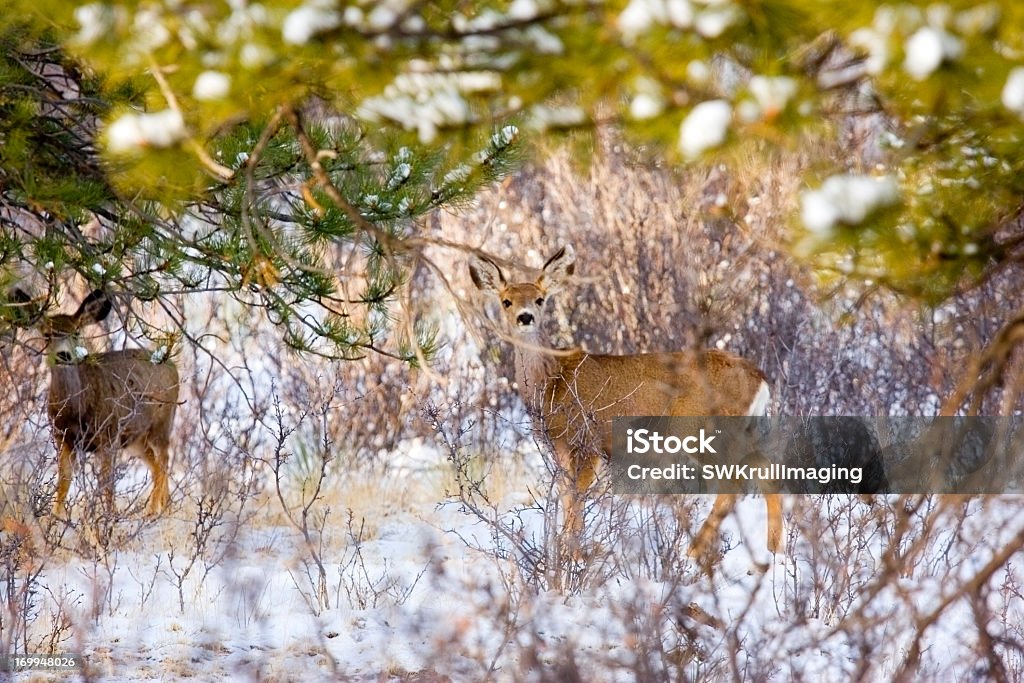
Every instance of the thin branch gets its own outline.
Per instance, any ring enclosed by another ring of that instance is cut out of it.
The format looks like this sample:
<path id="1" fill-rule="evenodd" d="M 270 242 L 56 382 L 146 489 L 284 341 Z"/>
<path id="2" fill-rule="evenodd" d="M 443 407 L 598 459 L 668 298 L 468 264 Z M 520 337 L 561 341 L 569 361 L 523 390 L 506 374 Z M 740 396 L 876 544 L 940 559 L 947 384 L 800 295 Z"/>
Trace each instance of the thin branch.
<path id="1" fill-rule="evenodd" d="M 214 160 L 205 149 L 190 133 L 187 139 L 189 147 L 208 171 L 220 180 L 225 182 L 234 178 L 235 172 Z M 171 109 L 184 118 L 179 103 L 163 73 L 162 69 L 154 59 L 150 56 L 151 73 L 156 81 L 161 92 Z"/>
<path id="2" fill-rule="evenodd" d="M 981 353 L 974 355 L 956 388 L 943 404 L 940 415 L 947 416 L 955 415 L 959 411 L 967 397 L 972 396 L 967 414 L 977 414 L 984 397 L 1002 381 L 1005 369 L 1014 351 L 1024 340 L 1024 311 L 1020 311 L 1004 325 L 989 346 Z"/>

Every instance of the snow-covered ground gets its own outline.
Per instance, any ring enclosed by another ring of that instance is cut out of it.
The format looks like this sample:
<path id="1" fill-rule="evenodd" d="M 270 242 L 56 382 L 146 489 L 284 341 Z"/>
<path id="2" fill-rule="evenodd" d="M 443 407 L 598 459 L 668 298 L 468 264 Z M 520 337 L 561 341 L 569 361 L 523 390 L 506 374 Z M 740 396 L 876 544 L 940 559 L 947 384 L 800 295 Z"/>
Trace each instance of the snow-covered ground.
<path id="1" fill-rule="evenodd" d="M 1024 536 L 1019 498 L 790 497 L 786 501 L 786 552 L 776 557 L 765 551 L 765 508 L 759 497 L 746 497 L 722 526 L 721 556 L 709 575 L 687 553 L 711 499 L 603 497 L 589 506 L 584 543 L 576 555 L 559 543 L 549 477 L 497 355 L 498 341 L 474 330 L 444 297 L 431 309 L 445 345 L 430 376 L 371 357 L 346 367 L 282 355 L 278 335 L 225 305 L 216 316 L 191 316 L 210 353 L 182 352 L 183 404 L 178 416 L 171 510 L 155 522 L 123 513 L 106 529 L 88 524 L 96 473 L 86 462 L 72 489 L 72 528 L 46 515 L 55 467 L 45 416 L 43 380 L 18 422 L 20 443 L 0 452 L 1 485 L 18 517 L 0 518 L 0 652 L 83 652 L 93 680 L 425 681 L 945 681 L 1024 680 L 1024 588 L 1019 565 Z M 602 353 L 677 348 L 693 343 L 722 346 L 758 361 L 773 380 L 774 414 L 934 415 L 946 378 L 956 376 L 965 356 L 934 354 L 1000 326 L 990 308 L 952 301 L 930 322 L 906 307 L 830 301 L 832 312 L 819 312 L 800 289 L 800 275 L 768 253 L 766 264 L 748 261 L 748 247 L 703 231 L 686 213 L 705 192 L 677 192 L 674 178 L 624 178 L 622 168 L 595 172 L 583 186 L 564 162 L 541 181 L 524 175 L 476 213 L 443 218 L 446 240 L 477 243 L 479 226 L 494 226 L 485 248 L 536 267 L 560 243 L 574 242 L 584 265 L 576 293 L 563 295 L 570 341 Z M 754 183 L 745 220 L 768 247 L 779 241 L 777 205 L 795 205 L 797 193 Z M 116 499 L 120 508 L 140 509 L 149 483 L 145 467 L 124 457 L 129 469 Z M 461 251 L 444 264 L 467 312 L 473 295 Z M 715 293 L 714 332 L 704 340 L 697 303 Z M 314 489 L 321 442 L 333 459 L 318 494 Z M 289 454 L 279 497 L 271 470 L 278 449 Z M 24 680 L 66 680 L 61 674 L 23 674 Z M 750 175 L 792 183 L 793 172 Z M 1008 287 L 992 300 L 1006 302 L 1020 289 Z M 859 315 L 841 326 L 833 318 Z"/>
<path id="2" fill-rule="evenodd" d="M 488 523 L 465 509 L 471 498 L 444 497 L 449 465 L 436 453 L 436 470 L 386 481 L 347 482 L 332 478 L 326 523 L 313 522 L 308 538 L 284 518 L 280 502 L 271 496 L 254 504 L 254 514 L 235 528 L 226 516 L 205 535 L 185 505 L 152 524 L 125 519 L 121 526 L 140 529 L 90 559 L 84 552 L 37 557 L 43 568 L 35 578 L 30 643 L 60 630 L 63 651 L 84 653 L 90 673 L 105 680 L 437 680 L 717 680 L 739 674 L 739 680 L 892 680 L 921 632 L 922 659 L 910 668 L 911 680 L 987 680 L 985 663 L 978 659 L 979 633 L 1013 642 L 1022 627 L 1019 568 L 1011 561 L 978 582 L 991 558 L 1020 540 L 1019 504 L 1014 498 L 946 502 L 928 499 L 930 509 L 901 516 L 906 501 L 808 497 L 787 500 L 788 552 L 773 559 L 764 549 L 764 505 L 754 497 L 745 498 L 723 527 L 723 558 L 710 577 L 686 556 L 685 543 L 671 544 L 675 530 L 668 500 L 605 498 L 591 508 L 584 560 L 567 560 L 562 590 L 553 590 L 550 574 L 532 573 L 557 544 L 545 535 L 545 512 L 525 492 L 539 490 L 543 473 L 528 470 L 506 480 L 496 522 Z M 79 522 L 64 542 L 88 538 L 88 525 Z M 1008 680 L 1020 680 L 1024 657 L 1003 652 L 1018 667 Z M 696 525 L 711 501 L 694 499 Z M 915 531 L 900 530 L 900 520 L 914 520 Z"/>

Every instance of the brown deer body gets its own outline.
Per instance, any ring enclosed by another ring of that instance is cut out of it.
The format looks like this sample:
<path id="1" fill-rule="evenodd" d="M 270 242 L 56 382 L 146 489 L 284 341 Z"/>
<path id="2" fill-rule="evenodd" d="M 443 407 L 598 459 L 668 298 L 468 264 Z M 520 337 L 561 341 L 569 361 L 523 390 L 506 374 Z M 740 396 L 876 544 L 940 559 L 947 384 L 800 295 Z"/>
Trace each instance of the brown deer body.
<path id="1" fill-rule="evenodd" d="M 40 316 L 38 327 L 46 339 L 51 378 L 48 399 L 48 412 L 58 453 L 58 478 L 54 509 L 56 514 L 66 515 L 66 499 L 72 477 L 76 452 L 95 453 L 100 457 L 100 472 L 107 507 L 112 505 L 114 452 L 124 449 L 135 452 L 149 467 L 153 482 L 147 508 L 147 514 L 159 514 L 169 499 L 167 478 L 170 436 L 178 399 L 179 377 L 174 362 L 140 349 L 88 353 L 77 336 L 80 327 L 103 320 L 111 311 L 111 304 L 102 292 L 93 292 L 83 302 L 75 314 Z M 18 298 L 28 300 L 22 293 Z"/>
<path id="2" fill-rule="evenodd" d="M 562 495 L 566 531 L 577 535 L 582 529 L 582 497 L 594 481 L 602 455 L 610 456 L 612 418 L 619 416 L 729 416 L 764 415 L 770 397 L 765 376 L 756 366 L 734 354 L 713 350 L 627 355 L 596 355 L 579 350 L 561 351 L 550 348 L 541 327 L 543 308 L 549 296 L 557 292 L 575 267 L 572 247 L 563 247 L 545 263 L 541 276 L 534 282 L 509 283 L 499 266 L 486 257 L 472 260 L 470 274 L 477 288 L 495 294 L 501 302 L 510 334 L 515 344 L 515 372 L 519 391 L 531 414 L 536 416 L 550 439 L 557 462 L 570 483 Z M 721 522 L 737 502 L 735 494 L 720 494 L 694 543 L 693 554 L 703 556 L 716 536 Z M 781 504 L 777 494 L 766 495 L 768 514 L 767 546 L 773 551 L 778 550 L 782 537 Z"/>

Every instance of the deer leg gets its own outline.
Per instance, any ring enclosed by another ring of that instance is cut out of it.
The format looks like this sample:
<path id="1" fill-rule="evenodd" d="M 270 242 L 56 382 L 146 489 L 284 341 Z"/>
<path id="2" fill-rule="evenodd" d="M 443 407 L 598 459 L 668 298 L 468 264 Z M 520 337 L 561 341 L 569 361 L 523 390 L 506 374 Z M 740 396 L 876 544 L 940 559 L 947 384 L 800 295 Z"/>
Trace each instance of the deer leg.
<path id="1" fill-rule="evenodd" d="M 598 464 L 598 458 L 593 456 L 584 456 L 580 454 L 576 458 L 575 477 L 575 481 L 576 489 L 582 497 L 586 495 L 596 479 Z"/>
<path id="2" fill-rule="evenodd" d="M 734 508 L 738 499 L 738 495 L 721 493 L 716 495 L 712 510 L 710 514 L 701 527 L 689 551 L 689 556 L 699 559 L 706 570 L 710 568 L 711 549 L 718 536 L 721 523 L 724 519 Z"/>
<path id="3" fill-rule="evenodd" d="M 706 559 L 713 543 L 718 534 L 721 523 L 734 507 L 738 499 L 738 494 L 719 494 L 716 498 L 711 513 L 702 526 L 690 551 L 691 557 Z M 783 518 L 781 500 L 781 494 L 765 494 L 766 516 L 766 541 L 767 549 L 773 553 L 781 552 L 783 539 Z"/>
<path id="4" fill-rule="evenodd" d="M 67 517 L 66 499 L 74 469 L 75 454 L 73 449 L 63 439 L 58 439 L 58 477 L 56 495 L 53 511 L 55 516 Z"/>
<path id="5" fill-rule="evenodd" d="M 765 497 L 766 513 L 766 548 L 773 553 L 777 553 L 781 550 L 783 542 L 783 526 L 781 496 L 777 493 L 773 493 L 779 489 L 769 484 L 762 484 L 761 490 Z M 758 449 L 744 458 L 743 463 L 758 467 L 771 465 L 769 459 Z"/>
<path id="6" fill-rule="evenodd" d="M 583 498 L 576 484 L 576 479 L 574 475 L 574 468 L 570 458 L 565 458 L 560 464 L 562 471 L 560 475 L 562 480 L 560 483 L 562 504 L 565 518 L 564 525 L 564 533 L 575 542 L 583 530 Z"/>
<path id="7" fill-rule="evenodd" d="M 146 444 L 143 453 L 143 458 L 151 471 L 152 487 L 146 510 L 146 514 L 150 516 L 156 516 L 163 510 L 169 500 L 168 483 L 168 471 L 169 459 L 167 447 L 159 448 Z"/>
<path id="8" fill-rule="evenodd" d="M 555 442 L 554 453 L 559 472 L 557 474 L 559 479 L 560 499 L 564 517 L 562 536 L 572 550 L 573 557 L 578 557 L 580 539 L 584 525 L 584 505 L 586 489 L 592 479 L 585 481 L 587 476 L 579 466 L 576 452 L 569 446 Z"/>
<path id="9" fill-rule="evenodd" d="M 592 456 L 586 456 L 575 452 L 568 475 L 570 479 L 566 488 L 566 493 L 573 499 L 567 503 L 572 507 L 566 507 L 567 511 L 572 510 L 572 525 L 568 521 L 569 517 L 567 513 L 566 529 L 577 544 L 583 531 L 585 514 L 584 508 L 590 489 L 596 478 L 598 459 Z"/>
<path id="10" fill-rule="evenodd" d="M 777 553 L 782 550 L 783 538 L 783 528 L 781 494 L 765 494 L 765 499 L 767 523 L 767 549 L 773 553 Z"/>
<path id="11" fill-rule="evenodd" d="M 576 490 L 570 486 L 564 486 L 561 496 L 562 504 L 564 512 L 564 521 L 563 530 L 564 536 L 576 545 L 583 530 L 583 520 L 584 514 L 582 498 Z"/>

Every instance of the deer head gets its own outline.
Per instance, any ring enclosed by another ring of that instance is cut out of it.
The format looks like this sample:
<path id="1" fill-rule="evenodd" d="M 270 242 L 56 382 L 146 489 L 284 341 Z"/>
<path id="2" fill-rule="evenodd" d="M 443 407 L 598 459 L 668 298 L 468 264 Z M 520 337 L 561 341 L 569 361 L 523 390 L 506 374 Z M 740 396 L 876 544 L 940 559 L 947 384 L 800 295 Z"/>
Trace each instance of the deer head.
<path id="1" fill-rule="evenodd" d="M 470 262 L 469 268 L 472 281 L 482 291 L 494 293 L 500 301 L 507 326 L 512 334 L 527 339 L 537 339 L 540 334 L 543 311 L 548 298 L 561 290 L 566 279 L 574 273 L 575 253 L 570 244 L 561 248 L 546 261 L 538 278 L 533 282 L 509 283 L 502 269 L 488 257 L 479 257 Z"/>

